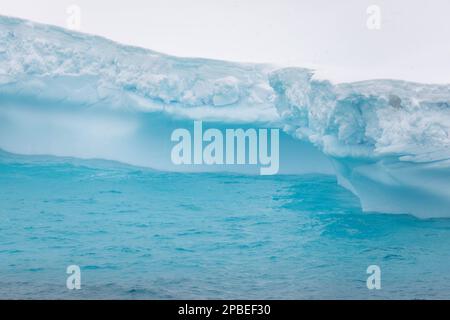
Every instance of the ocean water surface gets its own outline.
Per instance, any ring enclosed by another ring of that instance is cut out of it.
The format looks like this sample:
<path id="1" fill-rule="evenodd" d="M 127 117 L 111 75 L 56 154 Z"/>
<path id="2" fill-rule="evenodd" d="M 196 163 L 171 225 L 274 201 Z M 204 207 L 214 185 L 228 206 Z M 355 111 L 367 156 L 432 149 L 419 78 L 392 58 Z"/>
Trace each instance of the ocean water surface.
<path id="1" fill-rule="evenodd" d="M 50 157 L 28 157 L 0 153 L 0 298 L 123 299 L 195 299 L 206 298 L 229 299 L 245 298 L 258 299 L 355 299 L 371 299 L 388 298 L 409 299 L 450 298 L 450 219 L 421 220 L 408 215 L 396 215 L 362 212 L 357 198 L 348 191 L 338 186 L 334 177 L 325 175 L 279 176 L 262 177 L 219 173 L 212 174 L 166 173 L 104 161 L 91 161 Z M 71 291 L 66 288 L 66 267 L 74 264 L 80 266 L 82 274 L 82 290 Z M 368 265 L 380 265 L 382 272 L 382 290 L 368 290 L 366 284 Z"/>

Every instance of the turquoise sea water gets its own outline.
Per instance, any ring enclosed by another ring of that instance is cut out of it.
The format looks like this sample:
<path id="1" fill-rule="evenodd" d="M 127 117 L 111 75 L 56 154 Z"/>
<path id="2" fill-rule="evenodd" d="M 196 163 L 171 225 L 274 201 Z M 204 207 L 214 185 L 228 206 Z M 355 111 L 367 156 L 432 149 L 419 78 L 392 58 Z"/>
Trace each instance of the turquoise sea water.
<path id="1" fill-rule="evenodd" d="M 225 174 L 187 174 L 159 172 L 102 161 L 89 161 L 44 157 L 23 157 L 1 153 L 0 158 L 0 298 L 60 298 L 65 299 L 116 298 L 183 299 L 216 298 L 301 299 L 397 298 L 404 299 L 450 298 L 450 219 L 421 220 L 405 215 L 363 213 L 355 196 L 337 185 L 334 176 L 317 175 L 260 177 Z M 66 288 L 66 267 L 73 264 L 80 265 L 82 273 L 82 290 L 72 292 Z M 382 290 L 368 290 L 366 286 L 366 268 L 374 263 L 382 269 Z"/>

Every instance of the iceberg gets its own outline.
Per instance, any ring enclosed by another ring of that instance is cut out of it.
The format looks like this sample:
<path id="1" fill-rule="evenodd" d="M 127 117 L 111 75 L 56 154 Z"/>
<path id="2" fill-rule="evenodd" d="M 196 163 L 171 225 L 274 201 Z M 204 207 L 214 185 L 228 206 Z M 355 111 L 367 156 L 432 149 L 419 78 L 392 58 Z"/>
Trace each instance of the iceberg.
<path id="1" fill-rule="evenodd" d="M 176 128 L 192 126 L 195 119 L 218 128 L 280 128 L 280 174 L 324 173 L 336 175 L 340 184 L 358 196 L 364 210 L 391 213 L 410 213 L 422 218 L 450 217 L 450 85 L 422 84 L 396 80 L 371 80 L 354 83 L 335 84 L 328 81 L 315 79 L 313 70 L 298 68 L 283 68 L 266 64 L 237 63 L 206 59 L 174 57 L 146 49 L 122 45 L 103 38 L 0 15 L 0 148 L 9 152 L 27 155 L 50 155 L 81 158 L 112 160 L 162 170 L 181 170 L 171 163 L 171 133 Z M 230 171 L 253 174 L 257 172 L 245 166 L 193 166 L 182 169 L 188 171 Z"/>

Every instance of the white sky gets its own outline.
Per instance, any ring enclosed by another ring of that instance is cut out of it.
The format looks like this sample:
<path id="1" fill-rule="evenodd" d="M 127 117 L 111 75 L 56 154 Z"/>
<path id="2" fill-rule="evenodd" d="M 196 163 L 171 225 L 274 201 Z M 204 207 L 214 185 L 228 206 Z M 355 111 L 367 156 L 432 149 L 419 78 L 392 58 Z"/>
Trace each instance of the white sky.
<path id="1" fill-rule="evenodd" d="M 450 83 L 450 0 L 243 0 L 131 0 L 123 1 L 101 0 L 0 0 L 0 14 L 9 15 L 66 27 L 67 14 L 65 9 L 72 4 L 76 4 L 82 8 L 81 31 L 104 36 L 122 43 L 136 45 L 179 56 L 194 56 L 246 62 L 270 62 L 285 66 L 313 67 L 319 69 L 319 74 L 336 81 L 348 81 L 375 78 L 393 78 L 424 82 Z M 367 6 L 376 4 L 381 8 L 381 30 L 369 30 L 366 25 L 368 16 L 366 12 Z"/>

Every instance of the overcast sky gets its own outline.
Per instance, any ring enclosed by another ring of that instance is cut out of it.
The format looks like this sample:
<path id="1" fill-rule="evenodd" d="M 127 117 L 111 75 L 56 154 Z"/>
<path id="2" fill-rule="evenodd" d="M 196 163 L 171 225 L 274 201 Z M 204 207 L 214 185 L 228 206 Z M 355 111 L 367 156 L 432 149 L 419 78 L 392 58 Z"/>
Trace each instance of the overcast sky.
<path id="1" fill-rule="evenodd" d="M 240 0 L 131 0 L 123 1 L 101 0 L 0 0 L 0 14 L 14 16 L 66 27 L 68 15 L 65 8 L 76 3 L 81 9 L 81 31 L 104 36 L 122 43 L 136 45 L 179 56 L 193 56 L 251 62 L 270 62 L 285 66 L 317 67 L 320 75 L 336 81 L 348 81 L 375 78 L 393 78 L 424 82 L 450 83 L 450 0 Z M 374 15 L 365 12 L 370 5 L 377 5 L 381 11 L 381 29 L 370 30 L 367 26 L 367 20 Z"/>

